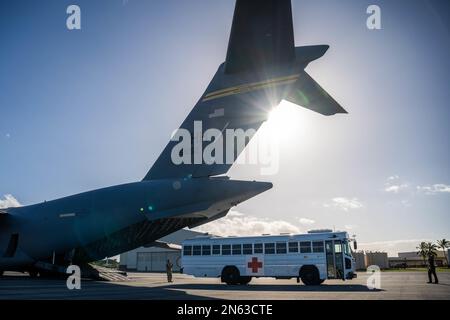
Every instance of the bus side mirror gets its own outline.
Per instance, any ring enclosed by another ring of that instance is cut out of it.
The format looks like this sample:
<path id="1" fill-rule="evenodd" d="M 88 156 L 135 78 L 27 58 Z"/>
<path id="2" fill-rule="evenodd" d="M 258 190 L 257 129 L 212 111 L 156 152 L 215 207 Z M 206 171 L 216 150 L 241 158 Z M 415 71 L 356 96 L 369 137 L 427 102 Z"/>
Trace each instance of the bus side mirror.
<path id="1" fill-rule="evenodd" d="M 353 243 L 354 247 L 355 252 L 357 249 L 357 242 L 355 239 Z"/>

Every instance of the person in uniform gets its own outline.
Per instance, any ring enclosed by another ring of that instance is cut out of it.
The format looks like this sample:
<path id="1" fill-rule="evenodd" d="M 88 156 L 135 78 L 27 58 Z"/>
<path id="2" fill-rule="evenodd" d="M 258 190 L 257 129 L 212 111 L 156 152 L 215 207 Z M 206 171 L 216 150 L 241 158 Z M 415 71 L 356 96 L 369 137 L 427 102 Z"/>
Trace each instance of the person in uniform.
<path id="1" fill-rule="evenodd" d="M 172 282 L 172 271 L 173 265 L 169 259 L 168 259 L 166 264 L 166 268 L 167 278 L 168 282 Z"/>
<path id="2" fill-rule="evenodd" d="M 435 261 L 434 256 L 433 254 L 430 254 L 428 258 L 428 274 L 429 282 L 427 283 L 432 283 L 432 274 L 434 277 L 434 283 L 436 284 L 438 283 L 438 279 L 436 273 Z"/>

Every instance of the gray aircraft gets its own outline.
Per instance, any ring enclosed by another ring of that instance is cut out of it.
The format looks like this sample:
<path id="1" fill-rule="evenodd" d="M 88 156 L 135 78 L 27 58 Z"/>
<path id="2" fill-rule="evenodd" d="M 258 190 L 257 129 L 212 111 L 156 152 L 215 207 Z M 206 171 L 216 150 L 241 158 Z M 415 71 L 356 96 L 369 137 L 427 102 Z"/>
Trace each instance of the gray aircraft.
<path id="1" fill-rule="evenodd" d="M 214 154 L 214 161 L 194 161 L 195 154 L 178 154 L 187 161 L 180 163 L 173 162 L 173 151 L 179 142 L 171 140 L 142 181 L 104 188 L 38 204 L 0 210 L 0 272 L 7 270 L 28 271 L 32 277 L 49 271 L 57 271 L 71 264 L 81 265 L 118 254 L 151 243 L 164 236 L 185 227 L 192 228 L 225 216 L 232 207 L 271 188 L 270 182 L 238 181 L 224 176 L 250 140 L 251 136 L 230 150 L 226 149 L 223 154 Z M 221 64 L 206 90 L 180 127 L 192 134 L 192 146 L 199 142 L 202 148 L 206 142 L 194 136 L 195 122 L 202 122 L 202 130 L 217 129 L 222 133 L 226 130 L 257 130 L 267 118 L 269 111 L 283 99 L 325 115 L 332 115 L 347 112 L 317 84 L 304 70 L 310 62 L 321 57 L 329 49 L 327 45 L 295 47 L 290 0 L 237 0 L 225 63 Z M 219 141 L 225 145 L 236 140 L 236 136 L 230 136 L 223 134 Z"/>

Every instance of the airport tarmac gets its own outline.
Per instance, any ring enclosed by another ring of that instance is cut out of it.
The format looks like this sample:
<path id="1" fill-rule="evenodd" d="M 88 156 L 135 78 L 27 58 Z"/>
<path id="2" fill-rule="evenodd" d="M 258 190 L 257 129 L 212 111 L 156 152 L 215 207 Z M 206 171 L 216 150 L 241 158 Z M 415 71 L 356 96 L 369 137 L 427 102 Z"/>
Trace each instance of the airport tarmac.
<path id="1" fill-rule="evenodd" d="M 319 286 L 306 286 L 296 283 L 296 280 L 254 279 L 248 286 L 229 286 L 220 283 L 218 279 L 195 278 L 185 275 L 175 274 L 173 283 L 167 284 L 165 274 L 151 273 L 128 273 L 130 281 L 124 282 L 103 282 L 87 280 L 82 281 L 80 290 L 68 290 L 64 280 L 43 279 L 39 278 L 33 279 L 24 274 L 7 272 L 0 280 L 0 299 L 184 299 L 235 299 L 239 300 L 258 299 L 363 299 L 450 299 L 450 272 L 444 272 L 438 273 L 440 284 L 427 284 L 427 274 L 423 272 L 381 272 L 381 290 L 369 290 L 366 285 L 368 275 L 363 272 L 358 273 L 358 278 L 350 281 L 330 280 Z"/>

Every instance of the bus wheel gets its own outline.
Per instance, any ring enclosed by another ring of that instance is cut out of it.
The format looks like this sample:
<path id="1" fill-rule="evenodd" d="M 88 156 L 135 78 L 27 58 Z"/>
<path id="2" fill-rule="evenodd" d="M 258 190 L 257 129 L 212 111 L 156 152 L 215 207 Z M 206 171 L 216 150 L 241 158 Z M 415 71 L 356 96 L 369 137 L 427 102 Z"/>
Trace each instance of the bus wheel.
<path id="1" fill-rule="evenodd" d="M 223 282 L 227 283 L 229 285 L 233 285 L 238 284 L 240 279 L 240 275 L 239 271 L 236 267 L 232 266 L 228 266 L 223 269 L 221 277 L 222 281 Z"/>
<path id="2" fill-rule="evenodd" d="M 252 277 L 248 276 L 241 276 L 239 280 L 239 284 L 243 285 L 247 285 L 252 279 Z"/>
<path id="3" fill-rule="evenodd" d="M 318 285 L 322 283 L 317 268 L 314 266 L 303 266 L 300 271 L 300 277 L 302 281 L 305 285 Z"/>

